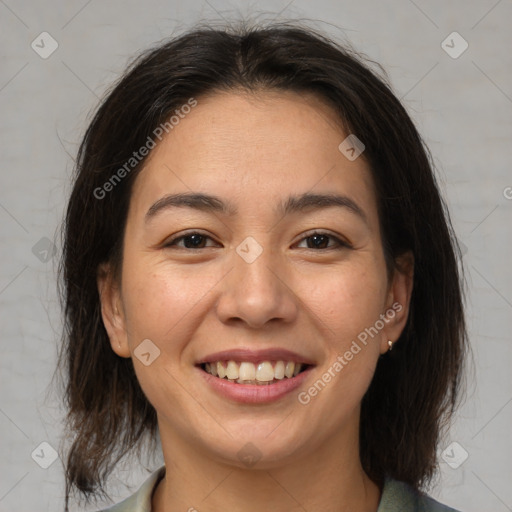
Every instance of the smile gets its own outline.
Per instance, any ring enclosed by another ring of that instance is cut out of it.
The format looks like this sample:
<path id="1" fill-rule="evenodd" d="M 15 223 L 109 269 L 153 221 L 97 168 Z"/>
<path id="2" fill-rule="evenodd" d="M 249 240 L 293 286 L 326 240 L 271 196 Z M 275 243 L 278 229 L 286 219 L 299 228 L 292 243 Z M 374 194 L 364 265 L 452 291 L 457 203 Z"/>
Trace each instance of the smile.
<path id="1" fill-rule="evenodd" d="M 305 354 L 301 354 L 282 348 L 276 347 L 258 350 L 250 348 L 239 348 L 220 351 L 206 355 L 196 361 L 195 366 L 196 370 L 209 389 L 216 395 L 234 402 L 249 404 L 264 404 L 279 400 L 295 391 L 311 375 L 311 371 L 316 365 L 316 361 Z"/>

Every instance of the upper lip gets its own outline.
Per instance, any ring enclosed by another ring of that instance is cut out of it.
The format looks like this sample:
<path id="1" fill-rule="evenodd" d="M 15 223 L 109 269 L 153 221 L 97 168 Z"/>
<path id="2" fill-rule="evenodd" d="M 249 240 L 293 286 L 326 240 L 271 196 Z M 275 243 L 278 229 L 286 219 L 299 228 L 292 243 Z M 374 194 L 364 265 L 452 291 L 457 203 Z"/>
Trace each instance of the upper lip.
<path id="1" fill-rule="evenodd" d="M 243 349 L 238 349 L 226 350 L 213 353 L 206 356 L 197 361 L 198 365 L 206 363 L 228 360 L 250 362 L 256 364 L 265 361 L 289 361 L 311 365 L 315 364 L 313 360 L 307 357 L 283 348 L 270 348 L 261 350 Z"/>

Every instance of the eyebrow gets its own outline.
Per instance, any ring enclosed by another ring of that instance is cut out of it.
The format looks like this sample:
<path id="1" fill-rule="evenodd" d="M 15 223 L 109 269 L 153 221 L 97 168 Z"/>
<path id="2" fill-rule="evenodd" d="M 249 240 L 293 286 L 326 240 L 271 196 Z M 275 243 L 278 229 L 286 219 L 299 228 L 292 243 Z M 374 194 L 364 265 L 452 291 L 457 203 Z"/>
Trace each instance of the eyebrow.
<path id="1" fill-rule="evenodd" d="M 207 212 L 221 213 L 230 216 L 236 216 L 238 212 L 237 208 L 230 202 L 225 202 L 218 197 L 209 194 L 189 192 L 185 193 L 170 194 L 163 197 L 156 201 L 148 210 L 145 217 L 146 222 L 153 218 L 159 213 L 172 208 L 189 208 Z M 284 201 L 278 204 L 275 210 L 276 215 L 286 216 L 294 213 L 334 207 L 341 207 L 360 217 L 369 226 L 368 218 L 362 208 L 353 200 L 347 196 L 335 194 L 323 194 L 305 193 L 300 195 L 290 196 Z"/>

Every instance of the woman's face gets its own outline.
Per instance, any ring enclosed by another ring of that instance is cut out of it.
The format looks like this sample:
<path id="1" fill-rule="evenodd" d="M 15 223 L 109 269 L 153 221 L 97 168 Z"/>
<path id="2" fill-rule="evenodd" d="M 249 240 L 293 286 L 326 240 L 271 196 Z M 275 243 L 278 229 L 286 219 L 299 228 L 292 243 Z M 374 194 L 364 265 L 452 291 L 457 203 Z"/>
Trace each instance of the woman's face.
<path id="1" fill-rule="evenodd" d="M 103 316 L 114 352 L 123 357 L 131 357 L 143 391 L 157 411 L 162 443 L 179 443 L 215 460 L 243 466 L 253 452 L 261 467 L 284 463 L 321 451 L 322 447 L 357 449 L 359 406 L 372 378 L 379 355 L 388 350 L 388 340 L 396 341 L 406 321 L 411 279 L 398 273 L 388 281 L 379 228 L 376 198 L 371 176 L 363 155 L 353 160 L 352 153 L 338 149 L 348 134 L 340 130 L 330 109 L 313 96 L 268 92 L 252 96 L 227 92 L 204 98 L 158 143 L 135 181 L 126 226 L 120 287 L 100 277 Z M 210 199 L 177 203 L 174 194 L 203 194 Z M 238 383 L 219 378 L 219 363 L 232 377 L 253 383 Z M 291 363 L 309 365 L 294 378 Z M 217 376 L 205 372 L 204 362 L 211 363 Z M 309 195 L 339 197 L 330 201 Z"/>

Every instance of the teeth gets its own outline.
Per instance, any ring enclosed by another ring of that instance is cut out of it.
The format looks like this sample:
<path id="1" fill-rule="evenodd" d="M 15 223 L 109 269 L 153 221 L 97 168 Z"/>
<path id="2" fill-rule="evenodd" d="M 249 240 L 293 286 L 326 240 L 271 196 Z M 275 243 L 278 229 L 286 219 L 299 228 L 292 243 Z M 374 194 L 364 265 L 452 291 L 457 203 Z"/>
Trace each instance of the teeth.
<path id="1" fill-rule="evenodd" d="M 294 372 L 295 366 L 294 362 L 287 362 L 285 369 L 285 375 L 287 378 L 291 378 L 293 376 Z"/>
<path id="2" fill-rule="evenodd" d="M 223 378 L 226 376 L 226 372 L 225 368 L 222 363 L 223 362 L 217 362 L 216 365 L 217 373 L 219 378 Z"/>
<path id="3" fill-rule="evenodd" d="M 256 380 L 264 382 L 272 381 L 274 378 L 274 371 L 272 366 L 270 362 L 266 361 L 258 364 L 258 367 L 256 373 Z"/>
<path id="4" fill-rule="evenodd" d="M 251 381 L 256 379 L 256 370 L 254 364 L 249 362 L 243 362 L 240 364 L 239 371 L 239 379 L 243 381 L 244 380 Z"/>
<path id="5" fill-rule="evenodd" d="M 233 361 L 229 360 L 227 365 L 226 374 L 227 378 L 230 380 L 235 380 L 239 378 L 239 365 Z"/>
<path id="6" fill-rule="evenodd" d="M 274 377 L 279 380 L 283 379 L 285 375 L 285 366 L 283 361 L 277 361 L 274 368 Z"/>
<path id="7" fill-rule="evenodd" d="M 267 385 L 285 378 L 291 378 L 299 374 L 304 366 L 302 363 L 295 363 L 291 361 L 285 362 L 281 360 L 274 362 L 266 361 L 260 362 L 257 366 L 250 362 L 237 362 L 230 359 L 227 363 L 220 361 L 205 364 L 205 370 L 212 375 L 217 376 L 222 379 L 225 378 L 231 382 L 236 382 L 240 384 L 250 384 Z"/>

